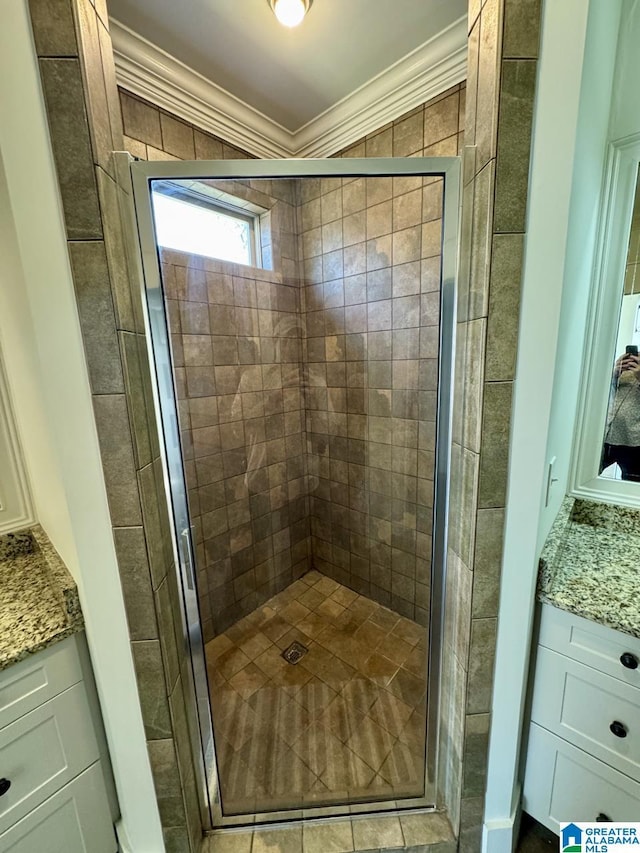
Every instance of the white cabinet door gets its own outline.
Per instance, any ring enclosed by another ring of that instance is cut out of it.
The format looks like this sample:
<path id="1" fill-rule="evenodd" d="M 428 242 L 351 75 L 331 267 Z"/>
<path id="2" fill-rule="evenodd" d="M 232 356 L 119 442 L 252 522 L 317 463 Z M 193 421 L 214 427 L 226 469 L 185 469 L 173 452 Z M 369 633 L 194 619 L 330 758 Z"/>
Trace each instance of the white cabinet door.
<path id="1" fill-rule="evenodd" d="M 4 831 L 98 759 L 99 754 L 83 683 L 79 683 L 0 731 L 0 775 L 11 782 L 11 787 L 0 799 L 0 832 Z"/>
<path id="2" fill-rule="evenodd" d="M 637 821 L 640 816 L 640 784 L 627 777 L 537 725 L 531 724 L 530 729 L 523 797 L 523 809 L 558 835 L 560 822 L 595 822 L 600 815 L 613 821 L 628 822 Z"/>
<path id="3" fill-rule="evenodd" d="M 543 647 L 538 647 L 531 717 L 532 721 L 553 732 L 588 753 L 640 782 L 640 690 L 627 684 Z"/>
<path id="4" fill-rule="evenodd" d="M 640 688 L 640 639 L 622 633 L 549 605 L 543 605 L 541 609 L 540 631 L 539 644 L 544 646 L 636 687 Z"/>
<path id="5" fill-rule="evenodd" d="M 82 680 L 83 676 L 77 645 L 78 637 L 74 635 L 0 672 L 0 729 L 28 713 L 74 684 Z"/>
<path id="6" fill-rule="evenodd" d="M 100 766 L 97 762 L 7 831 L 0 836 L 0 853 L 115 853 L 117 844 L 107 804 L 107 798 Z"/>

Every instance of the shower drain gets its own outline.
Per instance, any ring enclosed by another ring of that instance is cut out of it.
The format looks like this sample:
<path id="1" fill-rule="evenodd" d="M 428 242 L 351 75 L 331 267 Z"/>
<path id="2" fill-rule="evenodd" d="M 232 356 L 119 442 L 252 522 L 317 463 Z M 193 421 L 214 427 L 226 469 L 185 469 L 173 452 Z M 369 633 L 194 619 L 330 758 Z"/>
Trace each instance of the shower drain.
<path id="1" fill-rule="evenodd" d="M 282 652 L 282 657 L 289 663 L 293 665 L 297 664 L 305 654 L 307 654 L 308 650 L 304 645 L 299 642 L 295 641 Z"/>

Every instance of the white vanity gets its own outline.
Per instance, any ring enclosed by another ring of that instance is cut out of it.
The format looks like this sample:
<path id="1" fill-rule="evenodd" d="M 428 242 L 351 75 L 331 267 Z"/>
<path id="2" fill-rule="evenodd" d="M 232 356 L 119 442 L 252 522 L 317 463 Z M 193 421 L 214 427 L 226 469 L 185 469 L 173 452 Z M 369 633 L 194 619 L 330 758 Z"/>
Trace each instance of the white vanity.
<path id="1" fill-rule="evenodd" d="M 557 834 L 560 822 L 617 821 L 637 821 L 640 816 L 640 640 L 549 605 L 542 605 L 541 610 L 526 761 L 523 803 L 524 810 Z"/>
<path id="2" fill-rule="evenodd" d="M 117 846 L 105 780 L 105 771 L 96 724 L 91 677 L 83 633 L 77 633 L 0 672 L 0 851 L 15 853 L 87 853 L 115 853 Z"/>
<path id="3" fill-rule="evenodd" d="M 538 596 L 540 602 L 532 659 L 530 719 L 524 742 L 526 750 L 523 810 L 558 834 L 560 822 L 631 821 L 640 820 L 640 598 L 636 592 L 640 551 L 640 511 L 567 497 L 542 552 Z"/>
<path id="4" fill-rule="evenodd" d="M 0 853 L 115 853 L 118 847 L 113 825 L 117 810 L 107 751 L 75 584 L 40 527 L 0 537 Z"/>

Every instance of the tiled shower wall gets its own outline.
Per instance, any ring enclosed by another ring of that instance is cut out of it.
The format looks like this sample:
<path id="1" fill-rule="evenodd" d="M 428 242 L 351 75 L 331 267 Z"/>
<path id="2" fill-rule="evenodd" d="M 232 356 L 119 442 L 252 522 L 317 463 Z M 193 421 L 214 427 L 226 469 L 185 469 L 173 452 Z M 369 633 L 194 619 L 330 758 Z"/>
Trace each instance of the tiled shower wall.
<path id="1" fill-rule="evenodd" d="M 301 312 L 299 280 L 272 273 L 164 251 L 164 277 L 168 303 L 192 521 L 196 537 L 201 609 L 205 638 L 224 630 L 310 567 L 309 552 L 316 568 L 426 625 L 428 610 L 436 402 L 442 182 L 382 178 L 297 182 L 298 190 L 309 198 L 300 207 L 300 222 L 315 226 L 302 232 L 299 243 L 309 251 L 305 265 L 305 286 L 305 310 Z M 315 537 L 309 550 L 309 493 Z M 287 239 L 292 231 L 292 206 L 286 204 Z M 302 450 L 308 448 L 309 479 L 304 477 Z M 289 182 L 273 182 L 280 193 L 292 190 Z M 309 440 L 305 445 L 303 407 L 306 411 Z M 263 205 L 275 206 L 275 199 L 261 199 Z M 282 235 L 274 231 L 276 249 Z"/>
<path id="2" fill-rule="evenodd" d="M 164 285 L 168 311 L 191 520 L 194 533 L 200 607 L 205 642 L 263 603 L 310 568 L 309 518 L 304 459 L 305 444 L 302 387 L 302 335 L 299 280 L 290 274 L 296 268 L 294 230 L 293 186 L 290 181 L 256 182 L 261 189 L 224 185 L 229 192 L 250 193 L 252 201 L 269 210 L 273 271 L 223 262 L 166 250 L 162 252 Z"/>
<path id="3" fill-rule="evenodd" d="M 310 180 L 302 183 L 300 212 L 304 286 L 306 397 L 313 563 L 318 570 L 406 616 L 427 625 L 430 578 L 436 408 L 441 235 L 442 185 L 438 179 L 424 186 L 421 177 Z M 457 132 L 458 95 L 451 99 Z"/>
<path id="4" fill-rule="evenodd" d="M 299 320 L 304 332 L 304 406 L 306 410 L 308 484 L 313 534 L 311 553 L 316 569 L 426 625 L 428 616 L 438 340 L 439 271 L 442 189 L 440 181 L 404 178 L 303 180 L 297 185 L 300 273 L 304 291 Z M 464 86 L 459 86 L 349 148 L 339 156 L 450 156 L 459 153 L 464 107 Z M 202 141 L 203 133 L 121 91 L 126 145 L 135 156 L 154 158 L 192 157 L 198 152 L 207 157 L 238 156 L 219 140 Z M 261 565 L 257 573 L 249 566 L 250 551 L 235 559 L 236 569 L 230 569 L 226 554 L 213 572 L 213 547 L 199 549 L 199 568 L 207 567 L 208 586 L 200 583 L 206 637 L 213 629 L 209 621 L 213 606 L 223 631 L 234 614 L 239 618 L 252 601 L 263 600 L 267 571 L 272 585 L 274 567 Z M 209 503 L 223 499 L 219 484 L 205 494 L 205 512 L 221 526 L 230 523 L 227 509 Z M 291 565 L 302 570 L 302 547 L 299 543 Z M 221 549 L 226 553 L 228 530 L 219 530 Z M 302 535 L 302 517 L 297 520 L 296 536 Z M 192 501 L 195 516 L 201 508 Z"/>
<path id="5" fill-rule="evenodd" d="M 541 0 L 471 0 L 469 7 L 468 75 L 463 162 L 464 176 L 456 343 L 450 521 L 443 664 L 440 786 L 454 830 L 459 833 L 460 853 L 476 853 L 481 847 L 488 748 L 507 487 L 512 392 L 516 371 L 520 293 L 525 235 L 533 109 L 535 100 Z"/>
<path id="6" fill-rule="evenodd" d="M 313 549 L 318 569 L 423 624 L 427 624 L 430 574 L 438 338 L 442 186 L 439 179 L 386 178 L 344 179 L 340 195 L 332 184 L 310 185 L 301 200 L 301 259 L 303 265 L 309 372 L 308 437 Z M 457 156 L 462 146 L 466 88 L 462 83 L 334 156 L 352 157 Z M 334 458 L 332 444 L 344 456 L 344 390 L 348 449 L 364 438 L 366 466 Z M 326 434 L 323 400 L 313 399 L 315 374 L 321 387 L 327 374 Z M 320 330 L 319 318 L 325 314 L 324 359 Z M 342 387 L 342 365 L 347 379 Z"/>

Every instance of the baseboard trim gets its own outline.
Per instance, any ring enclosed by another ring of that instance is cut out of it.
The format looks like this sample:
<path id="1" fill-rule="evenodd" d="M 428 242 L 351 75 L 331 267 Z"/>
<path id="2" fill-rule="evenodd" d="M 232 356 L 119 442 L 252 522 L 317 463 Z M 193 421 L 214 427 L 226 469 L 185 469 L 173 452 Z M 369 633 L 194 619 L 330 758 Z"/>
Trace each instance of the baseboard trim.
<path id="1" fill-rule="evenodd" d="M 483 824 L 482 843 L 482 853 L 512 853 L 514 846 L 514 825 L 510 819 L 500 821 L 494 821 Z"/>
<path id="2" fill-rule="evenodd" d="M 519 833 L 522 810 L 521 809 L 521 800 L 518 791 L 518 796 L 514 797 L 515 805 L 511 814 L 507 817 L 484 821 L 482 836 L 482 853 L 514 853 Z"/>

